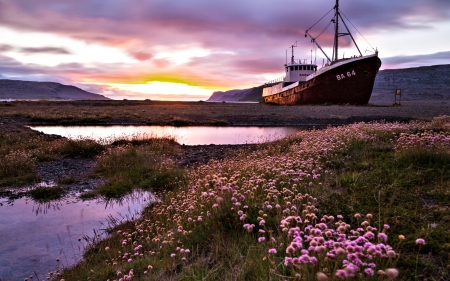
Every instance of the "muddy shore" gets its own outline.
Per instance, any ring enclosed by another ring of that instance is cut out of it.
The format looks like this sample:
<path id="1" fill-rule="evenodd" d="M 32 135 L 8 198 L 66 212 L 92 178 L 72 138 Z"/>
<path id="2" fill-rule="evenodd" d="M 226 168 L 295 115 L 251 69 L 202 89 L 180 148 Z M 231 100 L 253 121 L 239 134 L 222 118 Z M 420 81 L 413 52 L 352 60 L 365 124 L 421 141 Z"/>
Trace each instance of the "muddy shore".
<path id="1" fill-rule="evenodd" d="M 22 124 L 33 125 L 164 125 L 187 126 L 201 125 L 212 126 L 316 126 L 337 125 L 384 120 L 389 122 L 396 121 L 406 122 L 412 120 L 430 120 L 434 117 L 444 115 L 450 115 L 450 104 L 444 103 L 410 103 L 399 105 L 335 106 L 279 106 L 255 103 L 222 103 L 188 102 L 144 101 L 40 101 L 36 102 L 22 101 L 7 103 L 0 103 L 0 118 L 8 118 Z"/>

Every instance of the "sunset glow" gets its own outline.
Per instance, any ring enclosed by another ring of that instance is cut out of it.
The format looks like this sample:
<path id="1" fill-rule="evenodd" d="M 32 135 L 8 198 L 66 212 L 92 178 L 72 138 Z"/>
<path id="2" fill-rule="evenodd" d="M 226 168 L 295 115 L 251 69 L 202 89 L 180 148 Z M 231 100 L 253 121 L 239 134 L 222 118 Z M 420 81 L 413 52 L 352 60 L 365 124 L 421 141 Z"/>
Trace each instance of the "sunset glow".
<path id="1" fill-rule="evenodd" d="M 263 2 L 255 0 L 219 2 L 200 0 L 170 2 L 159 0 L 144 2 L 136 0 L 113 2 L 107 0 L 91 1 L 54 1 L 0 0 L 1 13 L 0 22 L 0 79 L 10 79 L 34 81 L 51 81 L 76 86 L 88 91 L 115 99 L 205 100 L 215 91 L 247 88 L 260 85 L 284 75 L 283 65 L 290 56 L 289 46 L 296 42 L 295 58 L 316 62 L 320 67 L 325 57 L 313 46 L 309 38 L 304 38 L 304 32 L 334 6 L 335 0 L 326 0 L 319 3 L 307 0 L 286 0 L 281 4 L 277 2 Z M 363 54 L 368 54 L 377 49 L 383 64 L 381 69 L 412 67 L 450 63 L 450 37 L 445 35 L 450 27 L 450 1 L 440 1 L 400 0 L 396 1 L 341 1 L 340 8 L 350 21 L 350 26 Z M 332 25 L 324 31 L 328 21 L 326 16 L 324 21 L 309 31 L 320 43 L 324 50 L 329 51 L 332 46 Z M 357 55 L 357 50 L 346 47 L 350 44 L 342 38 L 339 57 Z"/>
<path id="2" fill-rule="evenodd" d="M 130 96 L 136 95 L 141 99 L 146 98 L 146 99 L 169 100 L 180 100 L 179 97 L 185 97 L 185 99 L 190 98 L 190 99 L 199 100 L 203 97 L 208 97 L 211 93 L 211 89 L 183 84 L 163 82 L 151 82 L 144 84 L 107 84 L 112 90 L 124 92 L 129 94 L 123 96 L 123 98 L 131 98 Z"/>

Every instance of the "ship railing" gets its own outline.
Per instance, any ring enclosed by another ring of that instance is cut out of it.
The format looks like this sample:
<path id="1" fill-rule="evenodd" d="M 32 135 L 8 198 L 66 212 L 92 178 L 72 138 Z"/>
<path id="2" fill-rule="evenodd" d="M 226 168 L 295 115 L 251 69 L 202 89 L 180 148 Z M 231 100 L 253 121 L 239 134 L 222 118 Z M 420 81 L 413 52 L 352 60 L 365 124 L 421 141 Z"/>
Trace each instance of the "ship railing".
<path id="1" fill-rule="evenodd" d="M 264 85 L 274 84 L 276 83 L 283 82 L 285 78 L 284 76 L 282 77 L 277 78 L 265 83 Z"/>

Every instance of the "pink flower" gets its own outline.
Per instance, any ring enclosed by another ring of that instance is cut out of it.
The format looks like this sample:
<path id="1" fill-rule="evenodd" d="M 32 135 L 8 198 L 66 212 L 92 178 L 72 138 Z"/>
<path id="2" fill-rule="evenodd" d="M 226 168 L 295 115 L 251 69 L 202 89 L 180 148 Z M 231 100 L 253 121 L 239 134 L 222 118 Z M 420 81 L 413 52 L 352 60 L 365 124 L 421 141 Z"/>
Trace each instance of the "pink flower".
<path id="1" fill-rule="evenodd" d="M 420 238 L 416 240 L 416 244 L 419 245 L 424 245 L 425 244 L 425 240 L 421 238 Z"/>
<path id="2" fill-rule="evenodd" d="M 271 254 L 276 254 L 277 252 L 275 248 L 271 248 L 273 249 L 269 249 L 268 253 Z"/>
<path id="3" fill-rule="evenodd" d="M 387 268 L 385 272 L 386 276 L 387 276 L 392 279 L 396 278 L 397 277 L 399 273 L 397 269 L 393 268 L 389 268 L 388 270 Z"/>
<path id="4" fill-rule="evenodd" d="M 374 275 L 374 272 L 372 268 L 366 268 L 364 271 L 367 275 L 372 276 Z"/>
<path id="5" fill-rule="evenodd" d="M 258 243 L 259 241 L 260 243 L 265 241 L 265 237 L 259 237 L 258 239 Z"/>
<path id="6" fill-rule="evenodd" d="M 378 233 L 378 239 L 384 242 L 386 242 L 388 238 L 386 234 L 384 233 Z"/>

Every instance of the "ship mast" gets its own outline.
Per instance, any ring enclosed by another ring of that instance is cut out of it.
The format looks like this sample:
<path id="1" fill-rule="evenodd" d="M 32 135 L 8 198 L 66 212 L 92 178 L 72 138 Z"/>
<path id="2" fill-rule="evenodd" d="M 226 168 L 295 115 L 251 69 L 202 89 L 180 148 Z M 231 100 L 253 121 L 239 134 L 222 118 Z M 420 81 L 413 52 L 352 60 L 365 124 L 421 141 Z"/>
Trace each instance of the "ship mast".
<path id="1" fill-rule="evenodd" d="M 338 38 L 342 36 L 350 36 L 361 57 L 362 54 L 343 18 L 339 10 L 339 0 L 336 0 L 336 3 L 334 7 L 335 13 L 334 18 L 330 21 L 335 24 L 335 29 L 333 49 L 333 53 L 330 59 L 320 46 L 316 41 L 317 37 L 314 37 L 309 34 L 309 28 L 305 33 L 305 37 L 309 36 L 314 44 L 320 49 L 327 59 L 327 62 L 330 63 L 337 61 L 339 59 L 338 56 L 339 42 Z M 346 32 L 339 33 L 339 20 L 341 20 L 346 30 Z M 320 20 L 314 24 L 310 29 L 316 25 Z"/>
<path id="2" fill-rule="evenodd" d="M 339 28 L 339 0 L 336 0 L 335 11 L 335 20 L 334 18 L 335 25 L 334 44 L 333 52 L 334 56 L 334 61 L 337 61 L 338 59 L 338 46 Z"/>

